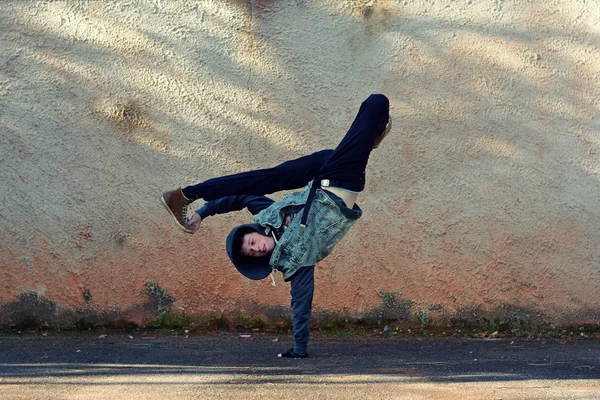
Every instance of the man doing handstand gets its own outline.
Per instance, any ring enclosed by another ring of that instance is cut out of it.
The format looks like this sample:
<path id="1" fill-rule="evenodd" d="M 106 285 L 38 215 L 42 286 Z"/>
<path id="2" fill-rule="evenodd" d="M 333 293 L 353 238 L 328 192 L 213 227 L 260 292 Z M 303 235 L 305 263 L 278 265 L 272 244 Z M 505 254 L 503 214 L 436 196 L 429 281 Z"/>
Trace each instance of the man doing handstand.
<path id="1" fill-rule="evenodd" d="M 356 203 L 358 195 L 365 187 L 365 171 L 371 151 L 378 146 L 391 130 L 388 99 L 383 94 L 373 94 L 363 102 L 350 128 L 336 149 L 320 151 L 270 168 L 215 178 L 190 186 L 163 193 L 161 201 L 184 232 L 193 233 L 199 228 L 201 221 L 210 216 L 247 208 L 253 215 L 254 223 L 237 226 L 231 231 L 226 240 L 227 254 L 238 271 L 248 278 L 260 281 L 276 271 L 282 272 L 284 280 L 291 283 L 294 347 L 278 357 L 303 358 L 308 356 L 309 326 L 314 288 L 314 265 L 328 255 L 362 214 L 362 210 Z M 263 195 L 279 191 L 304 188 L 288 195 L 280 201 L 275 201 Z M 208 201 L 188 220 L 187 213 L 189 204 L 198 199 Z"/>

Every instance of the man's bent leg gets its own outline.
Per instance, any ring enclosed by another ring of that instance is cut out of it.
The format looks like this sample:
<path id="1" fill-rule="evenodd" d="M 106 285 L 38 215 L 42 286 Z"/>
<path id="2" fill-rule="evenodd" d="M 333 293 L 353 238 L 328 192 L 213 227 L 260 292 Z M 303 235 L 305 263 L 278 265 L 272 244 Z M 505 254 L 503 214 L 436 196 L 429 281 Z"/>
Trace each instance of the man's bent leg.
<path id="1" fill-rule="evenodd" d="M 301 220 L 301 226 L 307 226 L 308 216 L 316 190 L 321 187 L 334 187 L 357 193 L 363 191 L 366 183 L 365 172 L 369 157 L 378 137 L 384 132 L 389 121 L 389 100 L 382 94 L 372 94 L 361 105 L 358 113 L 345 136 L 325 163 L 315 176 L 314 183 L 308 196 Z M 348 200 L 351 206 L 357 196 L 349 196 Z"/>
<path id="2" fill-rule="evenodd" d="M 189 204 L 198 199 L 203 199 L 207 201 L 214 200 L 229 196 L 240 195 L 252 195 L 259 196 L 283 190 L 289 190 L 301 188 L 313 179 L 316 173 L 330 156 L 334 150 L 323 150 L 313 154 L 289 161 L 272 168 L 246 172 L 210 179 L 195 185 L 164 192 L 161 197 L 161 202 L 173 217 L 178 227 L 187 233 L 193 233 L 187 222 L 187 208 Z"/>
<path id="3" fill-rule="evenodd" d="M 365 186 L 365 170 L 371 152 L 378 136 L 383 133 L 389 120 L 389 100 L 382 94 L 372 94 L 361 105 L 359 111 L 347 133 L 318 173 L 318 177 L 351 184 Z"/>

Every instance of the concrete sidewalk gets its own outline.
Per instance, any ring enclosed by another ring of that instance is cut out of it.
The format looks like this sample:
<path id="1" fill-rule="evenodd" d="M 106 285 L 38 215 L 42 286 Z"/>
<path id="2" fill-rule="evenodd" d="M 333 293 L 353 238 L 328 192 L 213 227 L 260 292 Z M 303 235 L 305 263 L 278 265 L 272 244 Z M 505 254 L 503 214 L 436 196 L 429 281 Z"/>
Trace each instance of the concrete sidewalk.
<path id="1" fill-rule="evenodd" d="M 0 337 L 0 399 L 193 399 L 232 398 L 239 399 L 589 399 L 600 399 L 600 343 L 596 341 L 529 341 L 513 339 L 484 340 L 480 339 L 316 338 L 310 344 L 310 358 L 300 360 L 278 359 L 275 355 L 291 345 L 273 335 L 262 335 L 245 338 L 234 334 L 222 337 L 170 337 L 150 335 L 88 337 L 84 338 L 42 337 Z"/>

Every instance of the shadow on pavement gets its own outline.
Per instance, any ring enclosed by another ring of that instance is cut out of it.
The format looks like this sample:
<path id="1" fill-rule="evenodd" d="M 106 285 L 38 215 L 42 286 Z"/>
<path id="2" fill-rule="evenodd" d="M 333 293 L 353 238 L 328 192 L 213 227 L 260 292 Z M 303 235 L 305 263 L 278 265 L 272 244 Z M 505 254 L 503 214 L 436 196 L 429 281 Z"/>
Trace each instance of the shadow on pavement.
<path id="1" fill-rule="evenodd" d="M 307 384 L 322 382 L 325 377 L 328 383 L 352 384 L 386 382 L 488 382 L 530 380 L 600 379 L 600 343 L 591 341 L 557 342 L 507 340 L 432 339 L 341 339 L 319 338 L 311 342 L 309 358 L 300 360 L 278 359 L 275 355 L 290 346 L 269 337 L 263 336 L 247 338 L 232 336 L 215 338 L 201 337 L 109 337 L 103 338 L 55 338 L 33 339 L 0 338 L 0 385 L 23 383 L 23 379 L 32 380 L 28 384 L 65 384 L 70 379 L 77 379 L 79 383 L 95 385 L 127 384 L 145 384 L 135 379 L 143 375 L 153 377 L 153 384 L 180 384 L 188 378 L 203 376 L 206 384 L 302 383 Z M 96 378 L 113 377 L 117 381 Z M 122 382 L 127 377 L 131 377 L 131 382 Z"/>

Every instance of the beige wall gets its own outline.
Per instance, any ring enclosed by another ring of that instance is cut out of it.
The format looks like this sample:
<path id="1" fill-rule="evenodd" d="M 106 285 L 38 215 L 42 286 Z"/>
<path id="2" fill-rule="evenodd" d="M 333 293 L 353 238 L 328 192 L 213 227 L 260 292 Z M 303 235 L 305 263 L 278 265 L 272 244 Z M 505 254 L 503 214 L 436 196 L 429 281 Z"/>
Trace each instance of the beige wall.
<path id="1" fill-rule="evenodd" d="M 0 299 L 6 307 L 32 298 L 48 300 L 54 307 L 76 313 L 84 309 L 142 323 L 154 317 L 142 311 L 148 302 L 147 283 L 153 282 L 173 310 L 199 315 L 276 309 L 289 303 L 289 286 L 278 277 L 278 286 L 243 279 L 227 261 L 223 241 L 232 224 L 250 221 L 248 213 L 210 218 L 194 237 L 178 232 L 158 201 L 160 191 L 217 176 L 271 165 L 338 144 L 363 98 L 376 91 L 390 97 L 395 131 L 372 156 L 366 191 L 358 198 L 365 215 L 329 258 L 317 267 L 315 309 L 353 316 L 409 304 L 410 315 L 435 321 L 456 317 L 496 315 L 499 310 L 561 322 L 598 321 L 600 310 L 600 10 L 599 2 L 451 1 L 162 1 L 69 1 L 47 2 L 11 0 L 0 2 L 0 194 Z"/>

